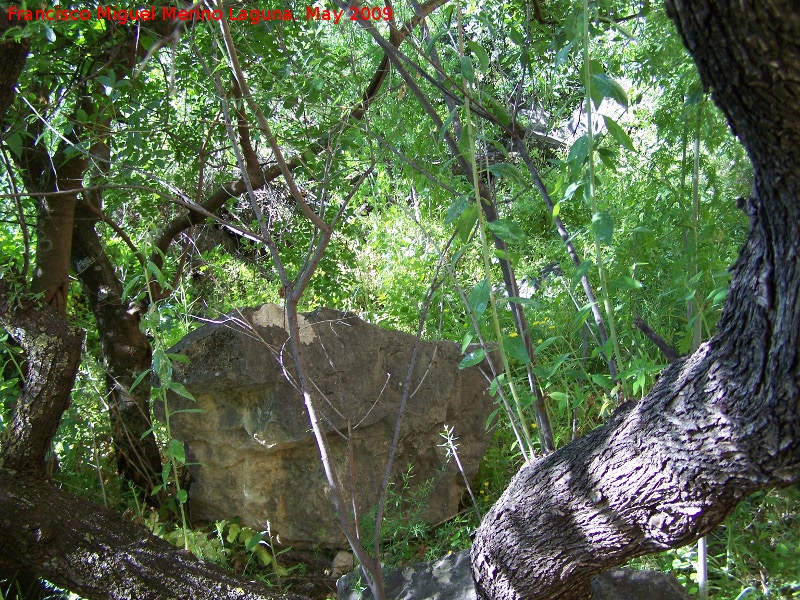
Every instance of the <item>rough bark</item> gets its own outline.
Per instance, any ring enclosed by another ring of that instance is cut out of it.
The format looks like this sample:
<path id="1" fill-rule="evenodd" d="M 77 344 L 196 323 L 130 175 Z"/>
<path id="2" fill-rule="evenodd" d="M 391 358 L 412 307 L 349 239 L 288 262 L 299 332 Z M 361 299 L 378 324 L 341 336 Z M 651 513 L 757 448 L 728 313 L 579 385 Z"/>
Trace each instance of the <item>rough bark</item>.
<path id="1" fill-rule="evenodd" d="M 62 412 L 69 406 L 70 393 L 81 355 L 83 332 L 72 328 L 51 309 L 37 305 L 29 295 L 24 295 L 6 279 L 0 279 L 0 326 L 8 331 L 26 353 L 27 367 L 25 387 L 14 408 L 9 428 L 0 435 L 0 467 L 10 471 L 43 472 L 45 457 L 59 424 Z"/>
<path id="2" fill-rule="evenodd" d="M 34 570 L 51 582 L 91 599 L 145 600 L 202 599 L 218 598 L 244 600 L 303 600 L 304 596 L 276 593 L 266 585 L 241 578 L 211 563 L 205 562 L 157 537 L 151 535 L 143 528 L 125 520 L 116 512 L 98 507 L 35 477 L 11 477 L 7 472 L 0 470 L 0 551 L 0 567 Z"/>
<path id="3" fill-rule="evenodd" d="M 15 408 L 11 425 L 0 441 L 0 571 L 16 570 L 31 572 L 88 598 L 140 599 L 203 598 L 271 599 L 302 600 L 301 596 L 274 594 L 266 586 L 239 578 L 212 564 L 204 563 L 116 514 L 58 489 L 42 478 L 44 457 L 62 414 L 68 405 L 81 350 L 83 333 L 72 328 L 49 306 L 37 304 L 29 296 L 19 295 L 7 279 L 0 279 L 0 325 L 12 335 L 26 352 L 28 369 L 23 393 Z"/>
<path id="4" fill-rule="evenodd" d="M 2 124 L 7 110 L 15 98 L 15 88 L 25 63 L 30 46 L 30 38 L 24 38 L 19 41 L 7 40 L 0 42 L 0 131 L 4 130 Z M 0 10 L 0 37 L 13 26 L 23 26 L 24 22 L 16 23 L 9 18 L 6 10 Z"/>
<path id="5" fill-rule="evenodd" d="M 748 493 L 768 487 L 788 485 L 800 479 L 800 204 L 800 44 L 800 16 L 792 0 L 776 0 L 758 3 L 735 0 L 668 0 L 667 6 L 715 99 L 748 151 L 754 167 L 755 184 L 752 197 L 741 204 L 751 221 L 750 235 L 734 267 L 730 291 L 718 327 L 718 334 L 694 353 L 670 366 L 645 400 L 620 406 L 606 425 L 540 461 L 525 466 L 482 522 L 471 555 L 478 594 L 484 599 L 587 598 L 590 577 L 632 557 L 686 544 L 712 530 Z"/>
<path id="6" fill-rule="evenodd" d="M 95 227 L 98 220 L 97 215 L 82 200 L 78 205 L 73 233 L 72 266 L 87 298 L 96 323 L 106 370 L 106 382 L 111 395 L 109 416 L 112 428 L 112 439 L 116 453 L 119 473 L 146 491 L 154 489 L 161 472 L 161 457 L 152 432 L 148 433 L 151 427 L 150 412 L 150 380 L 146 376 L 132 392 L 130 388 L 137 376 L 151 366 L 152 349 L 146 336 L 140 329 L 140 313 L 136 307 L 122 301 L 123 289 L 98 237 Z"/>

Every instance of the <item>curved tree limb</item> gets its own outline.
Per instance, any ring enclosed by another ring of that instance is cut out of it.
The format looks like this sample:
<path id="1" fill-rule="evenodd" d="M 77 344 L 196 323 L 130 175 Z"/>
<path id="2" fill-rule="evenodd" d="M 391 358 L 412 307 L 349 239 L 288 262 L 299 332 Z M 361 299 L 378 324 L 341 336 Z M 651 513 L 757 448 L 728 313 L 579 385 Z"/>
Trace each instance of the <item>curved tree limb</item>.
<path id="1" fill-rule="evenodd" d="M 746 147 L 755 168 L 754 196 L 742 206 L 751 220 L 750 236 L 736 263 L 717 335 L 693 354 L 669 366 L 644 401 L 622 405 L 607 424 L 544 459 L 523 468 L 480 525 L 472 551 L 473 573 L 481 599 L 585 598 L 591 576 L 633 557 L 692 542 L 711 530 L 746 496 L 756 490 L 800 482 L 800 159 L 800 44 L 800 16 L 791 0 L 774 0 L 756 5 L 732 0 L 668 0 L 667 6 L 699 68 L 702 79 Z"/>

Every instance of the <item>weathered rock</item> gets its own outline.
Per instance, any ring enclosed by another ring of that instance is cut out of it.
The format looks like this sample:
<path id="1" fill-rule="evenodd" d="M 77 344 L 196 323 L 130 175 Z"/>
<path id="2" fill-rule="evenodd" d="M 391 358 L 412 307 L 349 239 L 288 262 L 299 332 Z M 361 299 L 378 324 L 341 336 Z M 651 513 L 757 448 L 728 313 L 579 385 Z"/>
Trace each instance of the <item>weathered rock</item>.
<path id="1" fill-rule="evenodd" d="M 469 549 L 436 561 L 416 564 L 391 570 L 385 573 L 386 600 L 476 600 L 477 596 L 471 574 Z M 594 600 L 693 600 L 673 575 L 654 571 L 638 571 L 620 568 L 608 570 L 594 578 L 591 585 Z M 360 572 L 354 571 L 337 580 L 337 600 L 373 600 L 372 592 L 360 583 Z"/>
<path id="2" fill-rule="evenodd" d="M 386 600 L 476 600 L 477 596 L 474 587 L 470 565 L 470 550 L 465 550 L 445 557 L 437 561 L 416 564 L 389 570 L 384 575 L 384 587 L 386 594 Z M 360 571 L 354 571 L 337 580 L 337 600 L 370 600 L 374 598 L 370 590 L 360 583 Z"/>
<path id="3" fill-rule="evenodd" d="M 353 570 L 354 564 L 354 554 L 345 550 L 340 550 L 334 557 L 330 570 L 330 574 L 334 577 L 339 577 Z"/>
<path id="4" fill-rule="evenodd" d="M 282 308 L 268 304 L 258 308 L 243 309 L 189 334 L 170 351 L 188 356 L 190 363 L 174 363 L 174 380 L 186 385 L 204 413 L 174 413 L 170 420 L 173 436 L 185 442 L 192 480 L 190 495 L 192 518 L 209 521 L 240 517 L 243 523 L 262 530 L 268 520 L 273 536 L 286 545 L 344 547 L 344 539 L 337 521 L 302 398 L 285 376 L 295 377 Z M 324 418 L 328 440 L 349 507 L 353 489 L 360 516 L 366 514 L 377 501 L 414 340 L 413 336 L 381 329 L 349 314 L 322 309 L 301 317 L 303 357 L 313 385 L 316 405 Z M 489 441 L 484 427 L 492 408 L 485 379 L 476 368 L 459 370 L 460 348 L 451 342 L 421 342 L 394 465 L 394 478 L 413 465 L 412 489 L 430 478 L 436 479 L 425 517 L 435 523 L 457 513 L 464 484 L 454 465 L 448 463 L 439 433 L 445 424 L 454 426 L 459 442 L 459 455 L 469 478 L 473 477 Z M 169 410 L 196 408 L 192 402 L 170 393 Z M 350 469 L 348 455 L 352 455 L 355 467 Z"/>
<path id="5" fill-rule="evenodd" d="M 673 574 L 654 571 L 642 571 L 620 568 L 616 568 L 604 572 L 593 579 L 591 584 L 594 600 L 693 600 L 693 598 L 679 582 Z"/>

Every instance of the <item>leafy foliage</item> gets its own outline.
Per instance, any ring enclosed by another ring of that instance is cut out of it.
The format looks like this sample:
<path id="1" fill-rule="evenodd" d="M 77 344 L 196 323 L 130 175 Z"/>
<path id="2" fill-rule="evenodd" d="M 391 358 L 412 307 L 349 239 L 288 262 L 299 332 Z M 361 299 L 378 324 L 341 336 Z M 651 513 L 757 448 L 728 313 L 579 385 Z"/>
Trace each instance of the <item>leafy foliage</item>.
<path id="1" fill-rule="evenodd" d="M 704 340 L 713 335 L 732 264 L 744 239 L 746 220 L 734 203 L 750 191 L 752 175 L 747 157 L 700 86 L 697 75 L 667 17 L 647 2 L 596 1 L 583 8 L 563 0 L 547 3 L 548 21 L 536 20 L 525 2 L 485 3 L 470 0 L 426 16 L 426 32 L 414 30 L 404 51 L 414 64 L 413 77 L 439 122 L 414 98 L 409 84 L 393 68 L 364 119 L 353 116 L 383 55 L 364 28 L 302 19 L 231 28 L 255 100 L 294 166 L 298 187 L 315 213 L 330 221 L 363 172 L 372 169 L 349 203 L 301 303 L 304 310 L 327 304 L 380 324 L 413 333 L 429 288 L 436 287 L 423 336 L 463 342 L 463 367 L 481 362 L 493 343 L 504 347 L 509 368 L 493 377 L 491 391 L 499 408 L 490 424 L 494 441 L 475 483 L 483 502 L 496 498 L 526 453 L 502 413 L 506 390 L 517 400 L 516 425 L 536 433 L 535 395 L 527 386 L 532 372 L 543 395 L 557 448 L 603 422 L 623 394 L 643 398 L 667 361 L 632 321 L 637 313 L 682 355 L 692 350 L 698 326 Z M 195 327 L 236 307 L 283 299 L 279 273 L 259 240 L 257 212 L 238 197 L 228 198 L 214 219 L 196 223 L 164 250 L 157 243 L 167 224 L 243 175 L 231 145 L 247 138 L 261 170 L 276 166 L 274 151 L 230 84 L 219 31 L 213 23 L 198 22 L 184 29 L 175 44 L 155 51 L 159 32 L 143 26 L 141 36 L 110 21 L 32 23 L 7 35 L 28 36 L 39 50 L 29 56 L 3 136 L 1 255 L 19 273 L 35 253 L 37 200 L 18 191 L 36 187 L 25 163 L 39 148 L 61 159 L 91 157 L 82 183 L 101 196 L 107 222 L 96 226 L 102 247 L 124 289 L 123 300 L 143 309 L 143 327 L 153 345 L 154 397 L 164 399 L 167 390 L 188 393 L 172 380 L 170 346 Z M 117 483 L 111 458 L 102 347 L 84 290 L 70 286 L 69 318 L 89 332 L 84 363 L 53 449 L 55 476 L 67 487 L 119 508 L 134 506 L 138 496 Z M 719 594 L 733 598 L 763 569 L 763 589 L 797 590 L 797 536 L 788 525 L 775 534 L 770 519 L 792 524 L 798 511 L 796 494 L 758 496 L 742 506 L 712 543 Z M 426 501 L 423 492 L 409 507 L 401 494 L 392 493 L 384 530 L 386 556 L 401 562 L 468 546 L 470 517 L 462 516 L 433 532 L 414 517 Z M 209 533 L 164 523 L 165 514 L 139 512 L 151 530 L 224 565 L 239 551 L 278 571 L 281 567 L 259 533 L 227 522 Z M 259 205 L 290 278 L 301 273 L 319 233 L 280 183 L 257 190 Z M 5 333 L 0 338 L 0 431 L 6 429 L 25 374 L 19 352 Z M 166 460 L 161 487 L 173 493 L 180 514 L 188 498 L 179 478 L 186 461 L 182 443 L 169 435 L 168 410 L 160 434 Z M 462 156 L 474 158 L 480 182 L 491 190 L 498 215 L 484 226 L 494 247 L 479 243 L 482 214 L 475 187 L 446 140 L 450 135 Z M 616 327 L 604 342 L 582 286 L 583 276 L 606 302 L 605 321 Z M 693 557 L 687 549 L 662 557 L 659 565 L 685 575 Z M 517 298 L 502 288 L 501 260 L 514 267 L 520 283 Z M 530 353 L 513 317 L 511 303 L 519 304 L 527 317 Z M 248 133 L 229 134 L 223 114 L 226 102 L 234 123 L 241 112 Z M 512 123 L 520 130 L 531 160 L 527 165 L 511 138 Z M 562 221 L 579 260 L 571 260 L 555 227 Z M 529 166 L 533 165 L 554 206 L 547 207 Z M 396 6 L 396 23 L 412 16 L 411 8 Z M 620 373 L 615 380 L 607 365 L 614 355 Z M 594 112 L 591 136 L 585 123 L 588 109 Z M 446 275 L 432 281 L 440 262 Z"/>

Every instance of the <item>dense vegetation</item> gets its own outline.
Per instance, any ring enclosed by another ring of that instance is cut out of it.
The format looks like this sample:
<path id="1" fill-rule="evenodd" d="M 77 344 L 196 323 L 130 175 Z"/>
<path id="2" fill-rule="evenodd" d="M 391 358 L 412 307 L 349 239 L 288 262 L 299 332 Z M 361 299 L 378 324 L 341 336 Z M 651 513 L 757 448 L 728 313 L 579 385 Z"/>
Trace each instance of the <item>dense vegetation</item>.
<path id="1" fill-rule="evenodd" d="M 280 587 L 303 567 L 275 555 L 267 534 L 228 523 L 196 529 L 186 519 L 182 443 L 171 438 L 168 423 L 152 422 L 152 403 L 181 386 L 171 381 L 169 347 L 189 331 L 234 308 L 276 301 L 291 311 L 327 306 L 357 313 L 366 320 L 423 336 L 463 342 L 465 366 L 485 359 L 484 347 L 500 345 L 504 363 L 495 365 L 491 387 L 498 409 L 489 424 L 494 442 L 472 487 L 484 513 L 524 462 L 549 453 L 601 425 L 618 405 L 645 398 L 667 363 L 692 352 L 715 334 L 735 260 L 747 237 L 748 220 L 736 204 L 754 189 L 751 162 L 706 91 L 678 33 L 660 5 L 614 0 L 587 2 L 415 2 L 369 13 L 376 21 L 306 19 L 305 5 L 285 3 L 298 20 L 129 21 L 98 17 L 99 4 L 89 0 L 68 5 L 91 11 L 88 21 L 0 20 L 3 86 L 16 51 L 28 51 L 14 94 L 0 88 L 2 135 L 0 248 L 5 309 L 34 295 L 84 333 L 85 341 L 71 396 L 47 455 L 47 473 L 60 487 L 102 504 L 200 556 Z M 709 536 L 710 592 L 716 599 L 800 594 L 799 490 L 795 487 L 753 495 Z M 406 517 L 424 497 L 402 498 L 389 489 L 379 558 L 397 563 L 468 548 L 479 519 L 469 511 L 434 529 Z M 23 344 L 5 320 L 0 343 L 0 441 L 10 440 L 28 374 Z M 633 563 L 674 572 L 692 590 L 698 589 L 696 545 L 689 545 Z M 4 595 L 14 598 L 16 575 L 5 573 Z M 232 13 L 253 7 L 234 1 Z"/>

